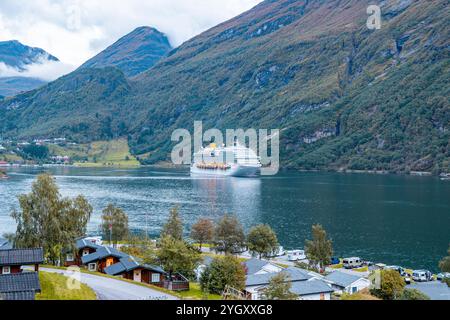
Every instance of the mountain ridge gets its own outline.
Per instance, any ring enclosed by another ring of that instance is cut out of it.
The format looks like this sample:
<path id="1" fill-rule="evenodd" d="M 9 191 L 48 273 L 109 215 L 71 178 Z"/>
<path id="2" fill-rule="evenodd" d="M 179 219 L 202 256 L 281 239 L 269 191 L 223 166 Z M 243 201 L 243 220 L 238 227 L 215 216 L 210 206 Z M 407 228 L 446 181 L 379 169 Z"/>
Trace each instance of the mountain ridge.
<path id="1" fill-rule="evenodd" d="M 119 68 L 128 77 L 133 77 L 150 68 L 158 61 L 168 53 L 172 48 L 167 37 L 156 29 L 149 27 L 140 27 L 121 38 L 113 44 L 83 64 L 79 69 L 90 68 L 113 67 Z"/>

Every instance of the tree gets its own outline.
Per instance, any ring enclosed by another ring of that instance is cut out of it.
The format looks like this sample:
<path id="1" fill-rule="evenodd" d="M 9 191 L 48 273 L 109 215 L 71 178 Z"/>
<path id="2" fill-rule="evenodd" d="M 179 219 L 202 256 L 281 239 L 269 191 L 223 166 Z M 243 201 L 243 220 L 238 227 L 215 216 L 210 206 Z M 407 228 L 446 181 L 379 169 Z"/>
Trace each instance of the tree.
<path id="1" fill-rule="evenodd" d="M 283 272 L 280 272 L 270 279 L 269 284 L 263 291 L 263 294 L 266 300 L 297 300 L 299 296 L 291 292 L 292 284 L 289 275 Z"/>
<path id="2" fill-rule="evenodd" d="M 236 257 L 228 255 L 214 258 L 210 265 L 204 271 L 200 279 L 201 291 L 218 294 L 222 294 L 226 287 L 226 285 L 238 290 L 243 290 L 245 286 L 246 275 L 244 267 Z"/>
<path id="3" fill-rule="evenodd" d="M 443 273 L 444 272 L 450 272 L 450 245 L 449 248 L 447 252 L 448 254 L 448 256 L 442 259 L 440 262 L 439 266 Z"/>
<path id="4" fill-rule="evenodd" d="M 128 228 L 128 217 L 126 213 L 122 209 L 118 208 L 111 204 L 109 204 L 103 211 L 101 228 L 103 235 L 104 239 L 108 239 L 116 246 L 118 242 L 124 239 L 128 236 L 129 229 Z"/>
<path id="5" fill-rule="evenodd" d="M 19 196 L 20 211 L 15 210 L 10 214 L 15 220 L 17 224 L 17 228 L 14 240 L 14 245 L 18 248 L 43 247 L 45 256 L 49 262 L 55 265 L 62 260 L 62 250 L 74 250 L 75 246 L 75 239 L 86 234 L 86 227 L 92 213 L 92 207 L 83 196 L 79 196 L 74 199 L 65 198 L 61 198 L 58 188 L 52 176 L 47 174 L 43 174 L 38 176 L 36 181 L 33 183 L 31 193 Z"/>
<path id="6" fill-rule="evenodd" d="M 23 152 L 28 158 L 36 160 L 42 160 L 48 158 L 49 154 L 49 150 L 48 147 L 34 144 L 29 144 L 31 145 L 28 145 L 23 148 Z"/>
<path id="7" fill-rule="evenodd" d="M 384 300 L 393 300 L 400 299 L 404 292 L 405 285 L 406 285 L 404 280 L 401 276 L 398 271 L 394 270 L 382 270 L 380 273 L 380 287 L 371 290 L 372 294 Z"/>
<path id="8" fill-rule="evenodd" d="M 305 248 L 306 248 L 306 254 L 309 260 L 314 264 L 319 266 L 320 271 L 323 270 L 324 266 L 329 265 L 333 254 L 332 241 L 327 238 L 327 234 L 321 225 L 314 225 L 312 228 L 312 232 L 313 240 L 307 240 Z"/>
<path id="9" fill-rule="evenodd" d="M 202 218 L 203 219 L 199 219 L 197 223 L 192 226 L 191 233 L 191 238 L 199 243 L 200 250 L 202 249 L 202 245 L 205 243 L 211 242 L 213 240 L 214 232 L 214 226 L 211 220 Z"/>
<path id="10" fill-rule="evenodd" d="M 403 293 L 400 299 L 398 300 L 430 300 L 430 298 L 426 295 L 424 294 L 420 291 L 416 289 L 404 289 Z"/>
<path id="11" fill-rule="evenodd" d="M 232 253 L 238 248 L 242 248 L 245 244 L 245 235 L 242 226 L 238 220 L 237 217 L 229 215 L 225 215 L 218 223 L 215 229 L 215 237 L 214 241 L 217 251 L 221 251 L 227 253 Z"/>
<path id="12" fill-rule="evenodd" d="M 170 210 L 169 220 L 168 218 L 168 220 L 166 224 L 165 224 L 161 233 L 161 237 L 170 236 L 174 238 L 174 239 L 181 240 L 183 239 L 183 224 L 181 219 L 179 215 L 179 210 L 176 206 Z"/>
<path id="13" fill-rule="evenodd" d="M 263 257 L 268 257 L 272 254 L 277 250 L 279 245 L 277 237 L 275 233 L 270 226 L 266 225 L 259 225 L 252 228 L 249 233 L 247 239 L 248 247 L 250 251 L 254 254 L 258 254 L 260 259 Z"/>
<path id="14" fill-rule="evenodd" d="M 160 242 L 160 247 L 156 254 L 159 262 L 161 264 L 165 271 L 169 273 L 169 277 L 171 280 L 174 273 L 180 273 L 189 278 L 194 277 L 194 272 L 201 260 L 201 255 L 194 247 L 190 246 L 183 241 L 172 237 L 169 235 L 163 237 Z"/>
<path id="15" fill-rule="evenodd" d="M 153 264 L 155 263 L 157 259 L 155 243 L 151 241 L 148 237 L 144 236 L 135 235 L 131 236 L 127 239 L 127 245 L 121 248 L 123 252 L 134 257 L 140 258 L 144 263 Z"/>

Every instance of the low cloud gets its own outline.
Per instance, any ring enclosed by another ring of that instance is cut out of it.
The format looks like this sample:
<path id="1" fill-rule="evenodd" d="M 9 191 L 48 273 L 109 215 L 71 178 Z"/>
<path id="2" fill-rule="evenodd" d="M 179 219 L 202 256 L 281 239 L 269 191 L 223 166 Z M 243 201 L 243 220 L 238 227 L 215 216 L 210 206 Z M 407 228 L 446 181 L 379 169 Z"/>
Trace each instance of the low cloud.
<path id="1" fill-rule="evenodd" d="M 177 46 L 200 33 L 245 11 L 262 1 L 260 0 L 109 0 L 0 0 L 0 41 L 16 39 L 27 45 L 39 47 L 69 64 L 79 66 L 124 35 L 141 26 L 149 26 L 154 27 L 167 34 L 173 46 Z"/>
<path id="2" fill-rule="evenodd" d="M 62 76 L 71 72 L 75 69 L 75 66 L 71 65 L 58 61 L 50 61 L 45 57 L 39 57 L 35 63 L 23 66 L 19 69 L 5 64 L 2 62 L 0 62 L 0 78 L 11 77 L 27 77 L 39 79 L 45 81 L 52 81 Z"/>

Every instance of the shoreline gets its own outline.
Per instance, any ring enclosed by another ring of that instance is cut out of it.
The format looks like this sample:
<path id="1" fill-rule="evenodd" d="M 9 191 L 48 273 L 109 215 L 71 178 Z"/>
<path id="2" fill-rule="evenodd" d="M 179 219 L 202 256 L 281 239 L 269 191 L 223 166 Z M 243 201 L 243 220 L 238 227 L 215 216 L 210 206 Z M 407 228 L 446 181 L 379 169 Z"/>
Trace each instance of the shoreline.
<path id="1" fill-rule="evenodd" d="M 440 178 L 440 180 L 445 181 L 449 180 L 450 173 L 433 174 L 432 172 L 424 171 L 412 171 L 408 173 L 404 172 L 395 172 L 384 170 L 363 170 L 341 169 L 337 170 L 327 169 L 319 170 L 321 169 L 303 169 L 281 168 L 278 173 L 314 173 L 312 172 L 321 173 L 359 174 L 382 175 L 402 176 L 425 177 L 431 177 Z M 39 165 L 37 164 L 33 165 L 29 164 L 21 165 L 9 165 L 0 167 L 1 170 L 5 171 L 12 168 L 78 168 L 101 169 L 109 168 L 116 169 L 135 169 L 144 168 L 167 169 L 189 169 L 189 166 L 185 165 L 175 165 L 168 163 L 158 163 L 160 164 L 142 165 L 106 165 L 98 164 L 94 165 L 72 164 L 67 165 L 63 164 L 47 164 Z M 2 177 L 0 174 L 0 180 Z"/>

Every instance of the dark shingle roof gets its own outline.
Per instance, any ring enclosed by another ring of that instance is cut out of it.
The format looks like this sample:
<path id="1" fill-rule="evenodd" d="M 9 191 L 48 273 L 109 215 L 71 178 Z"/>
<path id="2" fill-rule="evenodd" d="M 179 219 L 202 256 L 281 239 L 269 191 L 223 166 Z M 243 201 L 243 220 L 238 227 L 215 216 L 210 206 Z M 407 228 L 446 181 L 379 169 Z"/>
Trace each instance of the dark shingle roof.
<path id="1" fill-rule="evenodd" d="M 325 279 L 339 286 L 344 288 L 348 286 L 362 278 L 356 275 L 353 275 L 338 271 L 336 271 L 326 276 Z"/>
<path id="2" fill-rule="evenodd" d="M 147 264 L 143 264 L 141 263 L 133 257 L 131 256 L 127 256 L 120 259 L 120 262 L 108 267 L 104 270 L 106 274 L 113 275 L 118 275 L 125 272 L 131 271 L 138 268 L 141 268 L 160 273 L 165 273 L 165 271 L 160 267 Z"/>
<path id="3" fill-rule="evenodd" d="M 17 265 L 23 265 L 42 264 L 44 260 L 43 253 L 43 248 L 37 248 L 33 249 L 16 249 L 0 250 L 0 266 Z"/>
<path id="4" fill-rule="evenodd" d="M 5 294 L 18 295 L 16 296 L 25 295 L 29 295 L 25 292 L 40 292 L 41 290 L 38 274 L 37 272 L 23 272 L 21 273 L 4 275 L 0 275 L 0 293 L 3 297 Z M 7 297 L 3 299 L 7 299 Z"/>
<path id="5" fill-rule="evenodd" d="M 4 293 L 0 293 L 0 300 L 13 301 L 11 300 L 22 301 L 35 300 L 35 292 L 33 291 L 25 291 L 23 292 L 16 292 Z"/>
<path id="6" fill-rule="evenodd" d="M 98 249 L 102 247 L 90 241 L 84 239 L 80 239 L 76 241 L 76 248 L 79 250 L 85 248 Z"/>
<path id="7" fill-rule="evenodd" d="M 97 250 L 97 251 L 91 254 L 82 257 L 82 262 L 83 264 L 87 264 L 93 262 L 109 257 L 115 257 L 121 259 L 119 258 L 127 257 L 128 255 L 113 248 L 100 246 Z"/>

